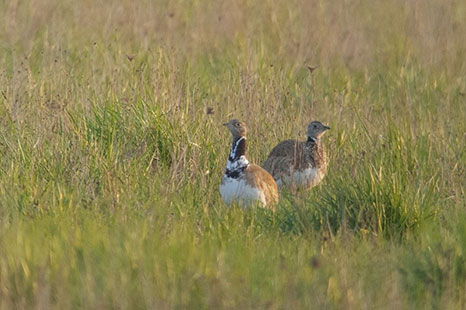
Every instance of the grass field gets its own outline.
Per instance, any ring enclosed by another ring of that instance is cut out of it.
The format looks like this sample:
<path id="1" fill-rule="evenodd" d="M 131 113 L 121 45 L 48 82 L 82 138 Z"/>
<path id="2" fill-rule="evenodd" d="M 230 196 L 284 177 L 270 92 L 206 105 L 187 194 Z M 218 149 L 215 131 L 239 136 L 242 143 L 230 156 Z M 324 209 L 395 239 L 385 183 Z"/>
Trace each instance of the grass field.
<path id="1" fill-rule="evenodd" d="M 0 309 L 466 309 L 466 39 L 466 2 L 462 0 L 376 1 L 271 0 L 259 1 L 142 1 L 3 0 L 0 9 Z M 249 160 L 261 164 L 272 147 L 285 138 L 305 139 L 305 125 L 315 118 L 333 127 L 323 140 L 330 158 L 329 171 L 322 184 L 307 193 L 291 194 L 283 191 L 275 212 L 254 208 L 245 212 L 236 207 L 227 209 L 219 196 L 219 183 L 225 167 L 231 136 L 221 124 L 234 116 L 249 124 Z M 310 75 L 307 66 L 320 66 Z"/>

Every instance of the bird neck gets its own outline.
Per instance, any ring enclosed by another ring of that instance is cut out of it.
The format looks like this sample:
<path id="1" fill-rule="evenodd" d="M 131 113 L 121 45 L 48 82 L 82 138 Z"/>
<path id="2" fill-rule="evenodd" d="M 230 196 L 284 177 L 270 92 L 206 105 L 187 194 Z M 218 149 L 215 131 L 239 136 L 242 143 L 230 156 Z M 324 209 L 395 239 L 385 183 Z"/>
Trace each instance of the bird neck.
<path id="1" fill-rule="evenodd" d="M 234 137 L 233 141 L 229 156 L 225 173 L 228 176 L 233 178 L 238 177 L 240 172 L 244 170 L 249 164 L 249 162 L 246 157 L 245 152 L 246 154 L 246 137 L 242 136 L 243 137 Z"/>
<path id="2" fill-rule="evenodd" d="M 233 162 L 237 160 L 242 156 L 245 156 L 246 150 L 246 137 L 242 136 L 243 137 L 235 137 L 233 140 L 232 146 L 230 152 L 228 160 Z"/>
<path id="3" fill-rule="evenodd" d="M 309 136 L 307 141 L 306 143 L 311 155 L 314 167 L 321 169 L 326 169 L 326 155 L 323 147 L 322 147 L 320 139 L 315 137 Z"/>
<path id="4" fill-rule="evenodd" d="M 309 143 L 318 144 L 319 140 L 318 138 L 312 136 L 308 136 L 307 143 Z"/>

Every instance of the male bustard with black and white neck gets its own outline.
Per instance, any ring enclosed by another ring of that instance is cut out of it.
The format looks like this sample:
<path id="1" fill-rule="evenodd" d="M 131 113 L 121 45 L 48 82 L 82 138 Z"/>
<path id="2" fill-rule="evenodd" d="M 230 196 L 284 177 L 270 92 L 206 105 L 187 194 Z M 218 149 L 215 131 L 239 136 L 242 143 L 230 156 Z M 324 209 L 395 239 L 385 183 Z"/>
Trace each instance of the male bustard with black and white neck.
<path id="1" fill-rule="evenodd" d="M 279 187 L 287 187 L 299 189 L 309 189 L 318 184 L 323 179 L 326 174 L 327 168 L 327 161 L 326 154 L 320 139 L 325 132 L 331 128 L 318 121 L 312 121 L 307 128 L 307 140 L 303 142 L 292 140 L 283 141 L 273 148 L 263 166 L 273 177 L 276 181 Z"/>
<path id="2" fill-rule="evenodd" d="M 220 187 L 220 193 L 224 202 L 228 205 L 235 202 L 243 206 L 247 206 L 252 203 L 259 202 L 264 206 L 270 207 L 274 204 L 278 202 L 278 194 L 276 182 L 269 173 L 259 166 L 250 163 L 246 157 L 246 135 L 247 129 L 245 123 L 235 119 L 233 119 L 223 125 L 227 127 L 232 134 L 233 140 L 226 167 L 225 173 L 222 179 Z"/>

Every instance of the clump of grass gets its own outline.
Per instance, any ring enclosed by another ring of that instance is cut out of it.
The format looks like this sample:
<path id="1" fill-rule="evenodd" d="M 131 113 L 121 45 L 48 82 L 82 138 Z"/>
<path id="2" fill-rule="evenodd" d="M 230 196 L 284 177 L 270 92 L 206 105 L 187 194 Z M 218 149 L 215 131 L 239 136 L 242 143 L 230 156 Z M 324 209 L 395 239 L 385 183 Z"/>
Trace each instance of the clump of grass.
<path id="1" fill-rule="evenodd" d="M 334 231 L 340 228 L 344 224 L 357 231 L 370 232 L 388 237 L 398 238 L 408 231 L 417 228 L 425 222 L 432 219 L 438 211 L 441 197 L 438 191 L 438 177 L 439 171 L 432 159 L 424 155 L 429 152 L 430 140 L 425 144 L 417 144 L 401 130 L 397 130 L 394 124 L 390 124 L 387 130 L 378 137 L 369 141 L 372 145 L 371 149 L 359 151 L 352 163 L 346 163 L 346 169 L 333 168 L 325 185 L 313 200 L 323 223 Z M 333 177 L 332 174 L 340 174 Z"/>

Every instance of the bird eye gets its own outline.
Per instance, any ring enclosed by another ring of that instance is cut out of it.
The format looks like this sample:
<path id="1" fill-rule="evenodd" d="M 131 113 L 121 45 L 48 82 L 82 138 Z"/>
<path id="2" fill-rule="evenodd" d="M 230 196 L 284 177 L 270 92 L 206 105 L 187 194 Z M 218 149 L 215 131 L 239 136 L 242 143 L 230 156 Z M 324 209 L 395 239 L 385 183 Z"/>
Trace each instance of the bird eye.
<path id="1" fill-rule="evenodd" d="M 236 127 L 240 127 L 240 123 L 236 123 L 235 125 Z"/>
<path id="2" fill-rule="evenodd" d="M 317 127 L 314 123 L 313 128 L 317 128 Z"/>

